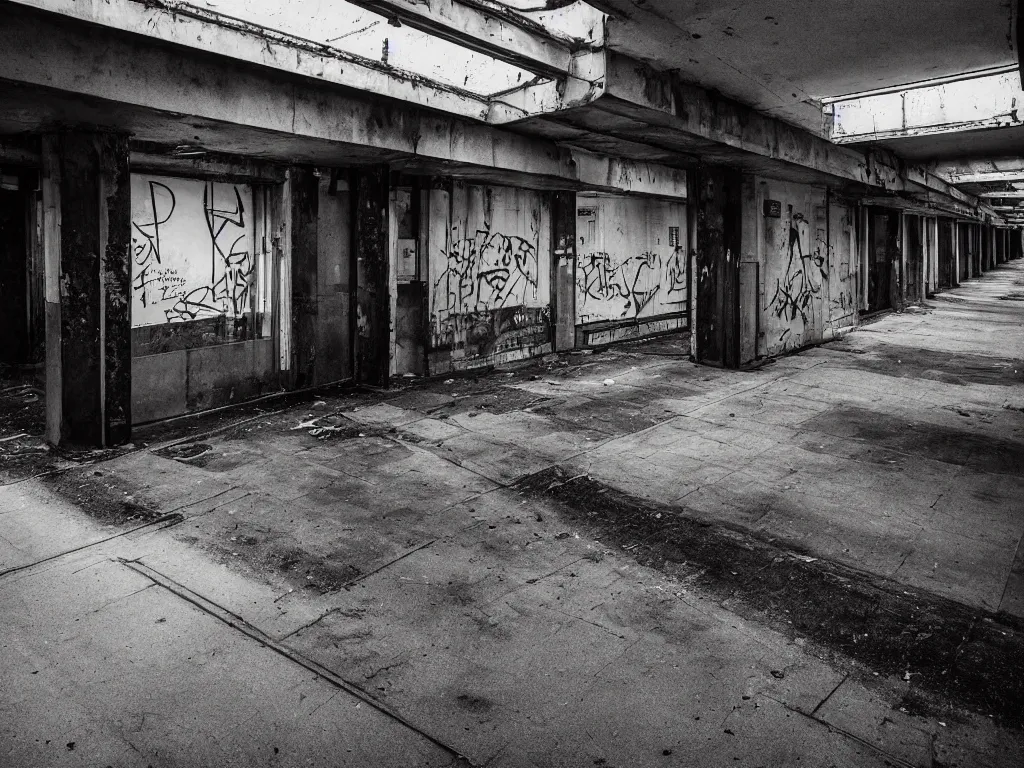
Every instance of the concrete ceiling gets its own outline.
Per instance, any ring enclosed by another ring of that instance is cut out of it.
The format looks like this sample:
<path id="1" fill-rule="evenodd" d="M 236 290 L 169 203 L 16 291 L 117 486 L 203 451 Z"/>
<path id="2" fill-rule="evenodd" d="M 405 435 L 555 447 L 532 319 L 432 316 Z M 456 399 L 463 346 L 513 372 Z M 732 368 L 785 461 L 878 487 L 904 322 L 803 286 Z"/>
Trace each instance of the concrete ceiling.
<path id="1" fill-rule="evenodd" d="M 820 134 L 822 130 L 819 99 L 1016 63 L 1013 27 L 1017 0 L 791 0 L 730 0 L 590 0 L 609 14 L 608 41 L 610 47 L 662 69 L 677 70 L 682 79 L 714 90 Z"/>

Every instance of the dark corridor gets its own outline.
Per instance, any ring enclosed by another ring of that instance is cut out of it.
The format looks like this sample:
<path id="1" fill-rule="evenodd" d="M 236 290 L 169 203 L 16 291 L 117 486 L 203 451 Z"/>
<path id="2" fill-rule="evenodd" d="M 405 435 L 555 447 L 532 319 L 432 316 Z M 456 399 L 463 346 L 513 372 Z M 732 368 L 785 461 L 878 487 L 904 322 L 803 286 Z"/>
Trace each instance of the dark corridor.
<path id="1" fill-rule="evenodd" d="M 4 329 L 0 339 L 0 364 L 17 365 L 29 362 L 31 357 L 28 321 L 28 242 L 27 209 L 24 193 L 19 190 L 18 177 L 3 175 L 4 182 L 0 190 L 0 325 Z"/>

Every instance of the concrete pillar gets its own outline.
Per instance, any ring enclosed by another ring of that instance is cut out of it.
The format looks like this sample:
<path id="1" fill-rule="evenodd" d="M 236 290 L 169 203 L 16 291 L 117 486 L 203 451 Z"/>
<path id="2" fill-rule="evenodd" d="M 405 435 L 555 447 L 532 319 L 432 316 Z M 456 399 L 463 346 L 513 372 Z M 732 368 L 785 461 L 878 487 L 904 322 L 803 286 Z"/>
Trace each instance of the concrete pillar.
<path id="1" fill-rule="evenodd" d="M 551 262 L 552 314 L 554 321 L 554 349 L 560 352 L 574 349 L 576 344 L 575 332 L 576 318 L 575 300 L 576 296 L 575 274 L 576 258 L 576 223 L 577 203 L 575 191 L 554 192 L 552 203 L 552 255 Z"/>
<path id="2" fill-rule="evenodd" d="M 390 173 L 387 164 L 360 168 L 354 173 L 355 212 L 354 237 L 356 288 L 355 377 L 358 382 L 384 388 L 389 384 L 391 351 L 390 246 L 389 211 Z"/>
<path id="3" fill-rule="evenodd" d="M 900 256 L 898 281 L 899 301 L 898 303 L 901 308 L 908 300 L 909 296 L 908 285 L 909 281 L 908 260 L 909 238 L 908 228 L 909 218 L 907 214 L 901 212 L 899 215 L 899 238 Z"/>
<path id="4" fill-rule="evenodd" d="M 931 257 L 932 251 L 931 222 L 930 218 L 922 216 L 920 222 L 922 257 L 921 284 L 922 288 L 921 297 L 922 301 L 926 298 L 929 292 L 932 279 L 932 262 Z"/>
<path id="5" fill-rule="evenodd" d="M 299 388 L 312 386 L 316 379 L 315 370 L 317 359 L 318 261 L 318 223 L 319 179 L 311 168 L 292 168 L 290 173 L 291 189 L 291 325 L 292 386 Z"/>
<path id="6" fill-rule="evenodd" d="M 48 135 L 42 141 L 46 334 L 47 440 L 56 445 L 108 446 L 127 442 L 130 436 L 131 412 L 130 236 L 131 221 L 128 137 L 120 134 L 75 131 Z"/>
<path id="7" fill-rule="evenodd" d="M 960 224 L 954 220 L 951 224 L 952 229 L 953 259 L 953 273 L 951 282 L 952 286 L 959 286 L 961 282 L 960 279 L 961 250 L 960 245 Z"/>
<path id="8" fill-rule="evenodd" d="M 967 236 L 967 253 L 965 254 L 967 271 L 966 275 L 968 279 L 976 277 L 975 268 L 975 224 L 966 224 Z"/>
<path id="9" fill-rule="evenodd" d="M 860 248 L 859 259 L 860 268 L 859 293 L 860 298 L 859 309 L 866 312 L 869 307 L 869 290 L 870 282 L 869 278 L 870 246 L 870 215 L 868 206 L 861 205 L 860 210 L 860 229 L 859 244 Z"/>

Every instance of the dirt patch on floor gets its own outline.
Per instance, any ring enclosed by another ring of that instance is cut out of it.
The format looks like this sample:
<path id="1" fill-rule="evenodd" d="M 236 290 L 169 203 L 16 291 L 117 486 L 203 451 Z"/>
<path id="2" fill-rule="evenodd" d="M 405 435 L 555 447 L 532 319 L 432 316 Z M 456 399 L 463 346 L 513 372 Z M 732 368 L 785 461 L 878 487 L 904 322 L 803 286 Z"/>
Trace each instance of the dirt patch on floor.
<path id="1" fill-rule="evenodd" d="M 1024 443 L 983 434 L 976 431 L 943 426 L 922 422 L 909 422 L 881 412 L 853 407 L 839 407 L 826 412 L 804 423 L 802 427 L 812 431 L 865 441 L 876 447 L 892 450 L 901 453 L 997 474 L 1024 475 Z M 970 418 L 969 412 L 964 411 L 964 418 Z"/>
<path id="2" fill-rule="evenodd" d="M 489 390 L 463 395 L 442 405 L 424 412 L 435 417 L 435 418 L 470 413 L 476 410 L 484 410 L 494 414 L 503 414 L 535 407 L 548 402 L 549 398 L 512 386 L 499 386 Z"/>
<path id="3" fill-rule="evenodd" d="M 584 403 L 567 407 L 558 402 L 533 409 L 535 413 L 546 416 L 554 422 L 576 432 L 596 432 L 612 437 L 635 433 L 676 417 L 677 413 L 671 411 L 661 410 L 654 411 L 631 399 L 627 396 L 611 396 L 588 400 Z M 634 393 L 646 400 L 652 399 L 652 395 L 641 390 L 631 390 L 630 394 Z"/>
<path id="4" fill-rule="evenodd" d="M 363 571 L 339 553 L 314 553 L 300 546 L 286 534 L 258 528 L 240 521 L 237 530 L 226 532 L 223 539 L 207 543 L 205 548 L 214 553 L 222 562 L 265 579 L 268 573 L 275 573 L 288 584 L 292 590 L 321 595 L 339 590 L 357 580 Z"/>
<path id="5" fill-rule="evenodd" d="M 137 498 L 132 486 L 114 475 L 88 466 L 76 469 L 47 475 L 40 479 L 53 492 L 77 506 L 90 517 L 108 525 L 120 525 L 143 524 L 159 519 L 162 514 L 142 504 Z"/>
<path id="6" fill-rule="evenodd" d="M 876 346 L 866 353 L 845 341 L 826 345 L 827 349 L 845 352 L 854 352 L 858 354 L 843 363 L 849 367 L 893 377 L 924 379 L 965 386 L 975 384 L 1002 386 L 1019 386 L 1024 383 L 1024 360 L 995 358 L 961 353 L 952 353 L 887 344 Z"/>
<path id="7" fill-rule="evenodd" d="M 688 516 L 686 509 L 649 504 L 585 476 L 574 476 L 558 467 L 531 476 L 515 487 L 524 496 L 556 501 L 561 513 L 607 545 L 614 546 L 638 561 L 727 602 L 727 608 L 747 618 L 762 621 L 796 641 L 813 643 L 821 655 L 850 658 L 881 674 L 910 682 L 904 706 L 952 715 L 958 706 L 999 719 L 1000 723 L 1017 729 L 1024 725 L 1024 626 L 1006 616 L 988 614 L 916 589 L 909 593 L 902 585 L 789 551 L 745 533 L 701 523 Z"/>

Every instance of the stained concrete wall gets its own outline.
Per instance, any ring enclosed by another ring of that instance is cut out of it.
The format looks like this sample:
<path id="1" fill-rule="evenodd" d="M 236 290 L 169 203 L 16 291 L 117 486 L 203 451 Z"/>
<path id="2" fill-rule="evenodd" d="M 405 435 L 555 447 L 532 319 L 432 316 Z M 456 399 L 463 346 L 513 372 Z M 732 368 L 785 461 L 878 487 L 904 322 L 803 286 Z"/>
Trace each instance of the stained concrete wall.
<path id="1" fill-rule="evenodd" d="M 430 374 L 500 363 L 551 352 L 550 276 L 551 270 L 551 200 L 547 193 L 509 187 L 469 184 L 455 180 L 447 188 L 430 190 L 428 222 L 429 340 L 428 362 Z"/>
<path id="2" fill-rule="evenodd" d="M 639 198 L 587 195 L 579 194 L 577 198 L 575 288 L 576 322 L 582 326 L 580 343 L 584 345 L 685 327 L 688 302 L 688 278 L 686 258 L 688 238 L 685 204 L 677 202 Z"/>
<path id="3" fill-rule="evenodd" d="M 776 355 L 830 338 L 839 330 L 853 325 L 857 322 L 856 207 L 833 198 L 824 188 L 788 182 L 757 178 L 754 199 L 745 199 L 744 218 L 757 221 L 756 260 L 759 266 L 759 306 L 758 355 L 763 356 Z M 779 216 L 769 215 L 764 204 L 773 202 Z"/>

